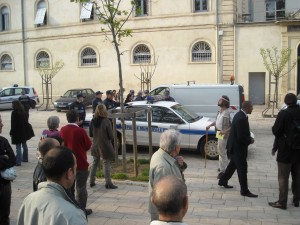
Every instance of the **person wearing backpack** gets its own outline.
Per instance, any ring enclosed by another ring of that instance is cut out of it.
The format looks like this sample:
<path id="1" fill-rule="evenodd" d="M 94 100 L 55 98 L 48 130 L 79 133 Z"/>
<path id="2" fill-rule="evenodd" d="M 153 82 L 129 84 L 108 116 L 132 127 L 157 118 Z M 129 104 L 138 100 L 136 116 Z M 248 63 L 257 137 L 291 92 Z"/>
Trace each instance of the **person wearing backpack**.
<path id="1" fill-rule="evenodd" d="M 277 159 L 278 172 L 279 194 L 279 200 L 275 202 L 269 202 L 269 205 L 275 208 L 284 209 L 288 208 L 287 207 L 288 194 L 289 176 L 292 172 L 293 185 L 292 189 L 293 195 L 293 203 L 295 207 L 299 207 L 300 195 L 300 106 L 296 105 L 297 97 L 293 93 L 289 93 L 285 96 L 284 101 L 288 108 L 279 112 L 275 122 L 272 128 L 272 132 L 277 140 L 278 148 Z"/>

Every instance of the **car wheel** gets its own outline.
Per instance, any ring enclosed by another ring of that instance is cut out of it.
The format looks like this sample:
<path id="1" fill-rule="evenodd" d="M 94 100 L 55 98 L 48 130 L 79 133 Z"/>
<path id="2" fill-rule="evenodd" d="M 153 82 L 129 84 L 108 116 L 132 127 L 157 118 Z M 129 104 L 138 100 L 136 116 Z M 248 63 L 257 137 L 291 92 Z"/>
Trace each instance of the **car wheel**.
<path id="1" fill-rule="evenodd" d="M 205 138 L 201 141 L 200 146 L 198 148 L 203 156 L 205 156 L 205 151 L 207 159 L 213 160 L 217 160 L 219 157 L 217 147 L 218 142 L 216 137 L 214 136 L 209 136 L 208 139 L 207 144 Z"/>

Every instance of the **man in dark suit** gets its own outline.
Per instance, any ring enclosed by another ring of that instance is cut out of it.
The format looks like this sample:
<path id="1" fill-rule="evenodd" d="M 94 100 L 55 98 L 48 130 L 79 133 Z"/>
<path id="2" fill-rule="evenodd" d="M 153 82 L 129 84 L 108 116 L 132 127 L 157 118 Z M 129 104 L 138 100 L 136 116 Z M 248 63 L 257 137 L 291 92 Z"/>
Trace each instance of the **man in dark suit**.
<path id="1" fill-rule="evenodd" d="M 285 209 L 287 208 L 289 177 L 291 172 L 292 176 L 292 181 L 293 203 L 295 207 L 299 207 L 300 193 L 300 150 L 294 148 L 288 144 L 288 134 L 294 131 L 290 128 L 294 120 L 300 120 L 300 108 L 297 104 L 297 97 L 292 93 L 288 93 L 285 97 L 284 101 L 287 106 L 287 110 L 282 110 L 279 112 L 275 122 L 272 128 L 273 133 L 276 137 L 278 150 L 277 157 L 278 174 L 279 192 L 279 200 L 275 202 L 269 202 L 269 205 L 275 208 Z"/>
<path id="2" fill-rule="evenodd" d="M 238 177 L 241 188 L 240 192 L 242 196 L 253 197 L 257 197 L 259 196 L 250 192 L 248 188 L 247 179 L 247 163 L 248 145 L 254 143 L 254 139 L 250 135 L 250 131 L 248 119 L 248 115 L 246 114 L 251 114 L 253 107 L 252 103 L 249 101 L 245 101 L 242 105 L 242 109 L 235 115 L 233 119 L 230 133 L 228 139 L 227 145 L 227 149 L 231 155 L 231 159 L 223 175 L 219 180 L 218 185 L 227 188 L 233 188 L 233 186 L 228 185 L 228 181 L 232 176 L 236 169 L 237 171 Z"/>

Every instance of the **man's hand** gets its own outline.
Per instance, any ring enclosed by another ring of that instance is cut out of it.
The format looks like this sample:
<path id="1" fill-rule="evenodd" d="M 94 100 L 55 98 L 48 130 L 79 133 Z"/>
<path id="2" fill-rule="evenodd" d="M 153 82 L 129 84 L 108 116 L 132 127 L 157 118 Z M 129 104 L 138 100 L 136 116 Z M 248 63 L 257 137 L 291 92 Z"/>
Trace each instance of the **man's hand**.
<path id="1" fill-rule="evenodd" d="M 182 166 L 184 162 L 184 158 L 181 156 L 177 156 L 176 159 L 179 165 Z"/>
<path id="2" fill-rule="evenodd" d="M 251 142 L 249 143 L 253 144 L 255 141 L 252 137 L 251 139 Z"/>

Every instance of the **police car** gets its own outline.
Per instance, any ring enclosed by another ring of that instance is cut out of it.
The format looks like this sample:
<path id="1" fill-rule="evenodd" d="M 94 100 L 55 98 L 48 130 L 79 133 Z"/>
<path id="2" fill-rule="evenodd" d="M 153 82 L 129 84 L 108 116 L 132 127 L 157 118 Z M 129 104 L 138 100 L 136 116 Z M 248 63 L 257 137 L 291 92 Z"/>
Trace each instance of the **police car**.
<path id="1" fill-rule="evenodd" d="M 181 134 L 181 148 L 185 149 L 198 150 L 204 155 L 204 151 L 206 150 L 207 158 L 212 159 L 218 159 L 217 146 L 217 140 L 215 136 L 215 131 L 212 127 L 208 132 L 208 140 L 206 144 L 206 127 L 213 122 L 208 118 L 200 116 L 188 110 L 183 106 L 176 102 L 162 101 L 158 101 L 150 104 L 145 101 L 137 101 L 132 103 L 129 107 L 135 109 L 144 109 L 151 108 L 152 114 L 151 122 L 152 132 L 152 146 L 159 146 L 160 136 L 163 131 L 169 129 L 177 129 Z M 148 124 L 147 112 L 145 111 L 136 117 L 137 145 L 144 146 L 149 145 Z M 125 118 L 126 140 L 126 144 L 133 144 L 132 118 Z M 119 144 L 121 141 L 121 121 L 117 118 L 116 123 Z M 88 126 L 92 118 L 92 114 L 88 114 L 85 121 L 85 126 Z"/>
<path id="2" fill-rule="evenodd" d="M 26 92 L 24 93 L 29 96 L 32 102 L 31 103 L 32 108 L 34 108 L 39 102 L 39 98 L 37 93 L 33 87 L 27 86 L 19 86 L 16 84 L 11 87 L 5 87 L 1 89 L 0 90 L 0 109 L 12 109 L 12 102 L 16 100 L 19 100 L 20 95 L 21 97 L 22 91 Z"/>

